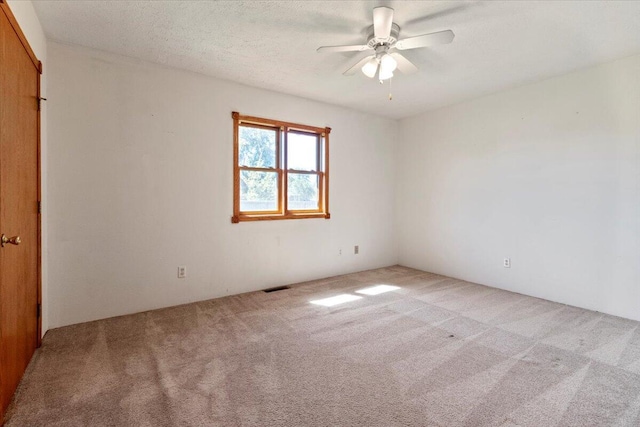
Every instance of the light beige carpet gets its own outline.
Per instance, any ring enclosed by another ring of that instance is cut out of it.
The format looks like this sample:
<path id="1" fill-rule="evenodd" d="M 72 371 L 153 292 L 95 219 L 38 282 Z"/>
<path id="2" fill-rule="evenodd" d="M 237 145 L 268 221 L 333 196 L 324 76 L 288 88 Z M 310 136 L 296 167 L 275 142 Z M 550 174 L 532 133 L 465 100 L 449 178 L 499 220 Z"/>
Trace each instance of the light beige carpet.
<path id="1" fill-rule="evenodd" d="M 8 426 L 559 426 L 640 426 L 640 330 L 636 322 L 397 266 L 295 285 L 292 289 L 270 293 L 257 292 L 51 330 L 33 360 L 17 393 Z M 363 298 L 331 307 L 316 306 L 308 301 L 342 294 L 358 295 Z M 401 289 L 377 295 L 360 295 L 354 291 L 378 284 L 396 285 Z"/>

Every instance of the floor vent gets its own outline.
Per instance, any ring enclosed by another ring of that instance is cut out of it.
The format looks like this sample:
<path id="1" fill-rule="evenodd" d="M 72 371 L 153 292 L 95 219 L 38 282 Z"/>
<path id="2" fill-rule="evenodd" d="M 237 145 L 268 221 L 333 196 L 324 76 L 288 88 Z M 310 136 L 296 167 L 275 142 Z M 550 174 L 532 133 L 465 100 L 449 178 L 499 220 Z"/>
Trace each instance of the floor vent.
<path id="1" fill-rule="evenodd" d="M 284 290 L 289 289 L 291 288 L 288 286 L 278 286 L 280 287 L 276 287 L 263 290 L 263 292 L 268 293 Z"/>

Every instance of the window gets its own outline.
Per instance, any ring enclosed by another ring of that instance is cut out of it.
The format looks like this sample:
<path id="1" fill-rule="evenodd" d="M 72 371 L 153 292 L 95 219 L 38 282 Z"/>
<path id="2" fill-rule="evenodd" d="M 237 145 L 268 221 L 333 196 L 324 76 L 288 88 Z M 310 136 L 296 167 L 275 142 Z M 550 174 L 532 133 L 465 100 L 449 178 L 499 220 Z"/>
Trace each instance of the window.
<path id="1" fill-rule="evenodd" d="M 232 116 L 234 123 L 234 213 L 231 222 L 236 223 L 243 221 L 287 219 L 320 218 L 329 219 L 329 139 L 330 127 L 322 128 L 248 116 L 233 112 Z"/>

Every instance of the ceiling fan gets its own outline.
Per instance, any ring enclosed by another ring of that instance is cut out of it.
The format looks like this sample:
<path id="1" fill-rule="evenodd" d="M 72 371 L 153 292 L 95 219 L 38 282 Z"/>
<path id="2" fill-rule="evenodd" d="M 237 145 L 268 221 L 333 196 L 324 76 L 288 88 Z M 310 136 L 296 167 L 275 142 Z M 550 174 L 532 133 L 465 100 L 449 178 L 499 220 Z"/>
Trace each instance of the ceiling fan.
<path id="1" fill-rule="evenodd" d="M 393 22 L 394 9 L 386 7 L 375 7 L 373 11 L 373 24 L 368 30 L 367 43 L 362 45 L 326 46 L 319 47 L 316 52 L 345 52 L 374 50 L 373 54 L 362 59 L 345 71 L 343 75 L 354 75 L 359 68 L 368 78 L 373 78 L 377 75 L 380 82 L 391 78 L 396 69 L 407 75 L 418 71 L 417 67 L 397 51 L 399 51 L 451 43 L 455 36 L 452 30 L 441 31 L 403 39 L 399 39 L 400 27 Z"/>

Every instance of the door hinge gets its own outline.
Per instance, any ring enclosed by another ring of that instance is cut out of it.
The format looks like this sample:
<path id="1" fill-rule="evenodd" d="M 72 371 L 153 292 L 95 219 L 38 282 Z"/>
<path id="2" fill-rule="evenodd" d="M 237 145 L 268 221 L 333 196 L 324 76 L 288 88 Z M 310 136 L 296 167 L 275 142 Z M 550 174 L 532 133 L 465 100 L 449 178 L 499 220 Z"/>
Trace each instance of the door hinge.
<path id="1" fill-rule="evenodd" d="M 40 318 L 41 316 L 41 303 L 38 303 L 37 306 L 37 318 Z"/>
<path id="2" fill-rule="evenodd" d="M 37 213 L 40 214 L 41 214 L 42 210 L 42 206 L 41 201 L 38 201 L 37 204 Z"/>
<path id="3" fill-rule="evenodd" d="M 41 111 L 41 105 L 42 101 L 46 101 L 48 99 L 41 97 L 37 99 L 38 103 L 38 111 Z"/>

